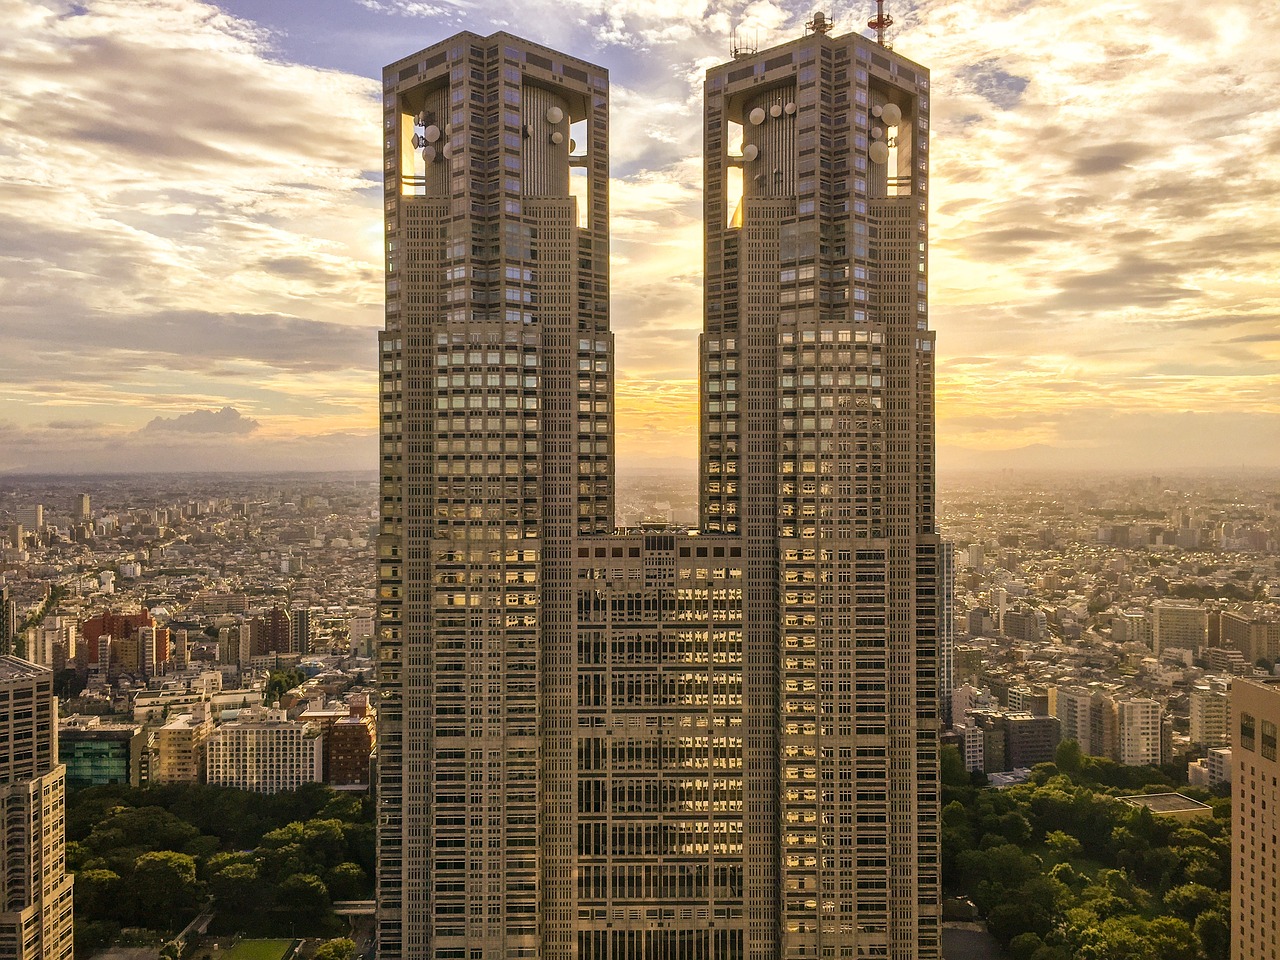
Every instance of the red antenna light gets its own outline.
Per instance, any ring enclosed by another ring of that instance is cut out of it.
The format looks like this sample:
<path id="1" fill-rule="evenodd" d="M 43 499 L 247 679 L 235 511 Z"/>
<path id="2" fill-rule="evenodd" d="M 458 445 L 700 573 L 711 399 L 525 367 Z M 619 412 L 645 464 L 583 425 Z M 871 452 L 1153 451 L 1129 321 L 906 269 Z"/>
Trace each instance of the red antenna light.
<path id="1" fill-rule="evenodd" d="M 874 30 L 876 34 L 876 41 L 882 46 L 888 47 L 885 34 L 888 27 L 892 26 L 894 22 L 891 16 L 885 12 L 885 0 L 876 0 L 877 14 L 867 22 L 868 27 Z"/>

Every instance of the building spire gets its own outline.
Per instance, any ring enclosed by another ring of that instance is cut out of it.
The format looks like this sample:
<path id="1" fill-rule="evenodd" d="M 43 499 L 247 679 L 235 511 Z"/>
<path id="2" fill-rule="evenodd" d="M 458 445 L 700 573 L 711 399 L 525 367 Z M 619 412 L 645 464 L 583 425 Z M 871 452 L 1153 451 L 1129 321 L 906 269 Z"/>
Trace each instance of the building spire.
<path id="1" fill-rule="evenodd" d="M 885 0 L 876 0 L 876 15 L 868 21 L 868 27 L 874 30 L 878 44 L 887 48 L 892 46 L 886 40 L 886 31 L 894 23 L 893 19 L 885 10 Z"/>

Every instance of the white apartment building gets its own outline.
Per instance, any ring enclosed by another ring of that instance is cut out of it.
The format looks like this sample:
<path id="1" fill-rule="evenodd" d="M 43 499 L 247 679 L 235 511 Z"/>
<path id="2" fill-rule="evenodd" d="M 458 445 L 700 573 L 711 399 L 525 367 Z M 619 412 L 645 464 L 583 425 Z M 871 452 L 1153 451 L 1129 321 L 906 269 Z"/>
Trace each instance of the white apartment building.
<path id="1" fill-rule="evenodd" d="M 206 760 L 207 782 L 265 793 L 272 793 L 296 789 L 305 783 L 323 781 L 322 730 L 314 723 L 288 720 L 285 711 L 260 707 L 244 710 L 237 718 L 218 727 L 209 741 Z"/>
<path id="2" fill-rule="evenodd" d="M 1194 745 L 1208 747 L 1222 747 L 1230 743 L 1230 700 L 1231 682 L 1230 678 L 1207 677 L 1191 690 L 1189 696 L 1190 730 L 1190 742 Z"/>
<path id="3" fill-rule="evenodd" d="M 1127 766 L 1158 765 L 1161 761 L 1161 737 L 1162 707 L 1157 700 L 1135 698 L 1116 702 L 1117 724 L 1117 762 Z"/>

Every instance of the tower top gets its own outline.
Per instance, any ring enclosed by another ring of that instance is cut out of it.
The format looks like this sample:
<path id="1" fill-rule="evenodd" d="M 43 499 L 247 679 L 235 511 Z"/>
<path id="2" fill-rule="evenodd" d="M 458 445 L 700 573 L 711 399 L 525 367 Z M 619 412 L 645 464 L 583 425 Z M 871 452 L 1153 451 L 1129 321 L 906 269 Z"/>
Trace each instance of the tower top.
<path id="1" fill-rule="evenodd" d="M 827 19 L 826 14 L 821 11 L 815 11 L 812 17 L 806 24 L 806 28 L 807 32 L 819 34 L 826 34 L 832 29 L 833 23 Z"/>
<path id="2" fill-rule="evenodd" d="M 885 0 L 876 0 L 876 14 L 868 22 L 868 27 L 875 31 L 877 44 L 888 48 L 892 46 L 886 42 L 886 31 L 894 23 L 893 19 L 885 10 Z"/>

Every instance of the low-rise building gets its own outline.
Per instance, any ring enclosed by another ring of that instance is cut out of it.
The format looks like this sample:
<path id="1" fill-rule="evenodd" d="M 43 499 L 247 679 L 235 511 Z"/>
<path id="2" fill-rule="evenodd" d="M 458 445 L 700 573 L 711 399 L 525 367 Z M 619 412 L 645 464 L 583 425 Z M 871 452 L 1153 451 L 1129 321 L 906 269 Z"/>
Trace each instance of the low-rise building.
<path id="1" fill-rule="evenodd" d="M 60 757 L 66 768 L 66 783 L 69 788 L 115 784 L 143 785 L 149 778 L 149 736 L 141 724 L 109 722 L 97 716 L 73 716 L 62 718 L 58 732 Z"/>
<path id="2" fill-rule="evenodd" d="M 284 711 L 255 706 L 241 712 L 235 720 L 222 724 L 209 740 L 206 765 L 207 782 L 264 793 L 298 789 L 303 783 L 323 781 L 323 735 L 315 723 L 288 720 Z"/>
<path id="3" fill-rule="evenodd" d="M 213 722 L 204 703 L 193 705 L 193 712 L 173 717 L 156 730 L 155 749 L 152 761 L 151 781 L 157 783 L 200 783 L 204 773 L 206 746 L 213 729 Z"/>

